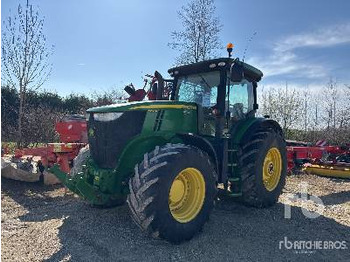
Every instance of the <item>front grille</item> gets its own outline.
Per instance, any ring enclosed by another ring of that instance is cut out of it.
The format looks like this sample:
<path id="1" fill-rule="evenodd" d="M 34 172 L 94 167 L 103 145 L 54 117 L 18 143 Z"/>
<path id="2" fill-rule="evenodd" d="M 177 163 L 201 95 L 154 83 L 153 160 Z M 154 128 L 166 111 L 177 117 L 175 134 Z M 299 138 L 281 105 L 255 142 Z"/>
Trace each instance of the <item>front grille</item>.
<path id="1" fill-rule="evenodd" d="M 102 121 L 98 121 L 94 115 L 99 114 L 109 114 L 107 113 L 90 113 L 88 125 L 88 135 L 91 155 L 96 164 L 97 164 L 102 168 L 115 168 L 119 156 L 122 151 L 129 140 L 141 132 L 145 117 L 147 111 L 125 111 L 119 118 L 115 119 L 111 118 L 109 122 L 107 118 Z"/>

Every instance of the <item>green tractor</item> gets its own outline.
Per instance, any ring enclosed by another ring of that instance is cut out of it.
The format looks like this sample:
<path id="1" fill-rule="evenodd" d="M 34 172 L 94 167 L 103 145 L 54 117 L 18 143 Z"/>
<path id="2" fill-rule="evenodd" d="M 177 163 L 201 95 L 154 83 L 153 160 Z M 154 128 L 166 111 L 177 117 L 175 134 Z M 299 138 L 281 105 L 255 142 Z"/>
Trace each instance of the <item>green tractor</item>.
<path id="1" fill-rule="evenodd" d="M 237 59 L 221 58 L 168 69 L 171 79 L 164 79 L 158 72 L 157 100 L 133 102 L 87 109 L 89 148 L 84 155 L 77 156 L 83 164 L 80 170 L 73 175 L 64 174 L 56 165 L 51 170 L 68 188 L 94 205 L 111 206 L 122 204 L 127 201 L 133 219 L 140 228 L 152 236 L 162 238 L 173 243 L 179 243 L 192 238 L 203 226 L 208 219 L 216 199 L 218 190 L 229 198 L 235 198 L 247 205 L 258 207 L 267 207 L 276 203 L 284 185 L 287 165 L 285 140 L 279 124 L 271 119 L 254 117 L 258 108 L 257 99 L 257 84 L 263 76 L 261 71 Z"/>

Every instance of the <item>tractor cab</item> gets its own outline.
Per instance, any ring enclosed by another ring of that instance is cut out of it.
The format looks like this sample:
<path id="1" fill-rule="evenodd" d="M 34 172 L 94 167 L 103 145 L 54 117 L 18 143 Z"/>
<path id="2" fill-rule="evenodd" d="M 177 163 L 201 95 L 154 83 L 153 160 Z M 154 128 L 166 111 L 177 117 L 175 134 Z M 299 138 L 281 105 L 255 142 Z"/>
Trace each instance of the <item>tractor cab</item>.
<path id="1" fill-rule="evenodd" d="M 255 116 L 255 112 L 258 107 L 256 94 L 257 82 L 261 79 L 263 75 L 261 71 L 237 59 L 227 58 L 221 58 L 173 68 L 168 71 L 171 76 L 174 77 L 174 91 L 172 95 L 173 99 L 184 102 L 193 102 L 197 104 L 199 109 L 198 111 L 199 133 L 202 135 L 207 135 L 221 137 L 223 132 L 227 132 L 234 123 L 240 120 Z"/>

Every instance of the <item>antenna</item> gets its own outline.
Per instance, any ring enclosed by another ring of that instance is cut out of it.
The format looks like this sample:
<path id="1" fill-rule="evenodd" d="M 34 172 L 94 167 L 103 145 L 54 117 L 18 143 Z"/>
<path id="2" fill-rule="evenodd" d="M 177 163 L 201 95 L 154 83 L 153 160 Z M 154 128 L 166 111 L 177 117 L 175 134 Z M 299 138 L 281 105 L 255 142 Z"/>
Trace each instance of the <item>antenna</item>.
<path id="1" fill-rule="evenodd" d="M 247 44 L 244 50 L 243 57 L 242 61 L 244 62 L 245 61 L 245 57 L 250 44 L 254 38 L 257 33 L 258 32 L 254 32 L 249 39 L 248 38 Z"/>

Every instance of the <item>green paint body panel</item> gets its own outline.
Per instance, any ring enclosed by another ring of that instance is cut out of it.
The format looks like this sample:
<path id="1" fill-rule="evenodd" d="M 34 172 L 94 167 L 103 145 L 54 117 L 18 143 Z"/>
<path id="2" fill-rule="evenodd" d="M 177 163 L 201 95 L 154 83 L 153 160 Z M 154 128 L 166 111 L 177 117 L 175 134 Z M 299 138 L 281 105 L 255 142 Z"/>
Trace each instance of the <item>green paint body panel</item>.
<path id="1" fill-rule="evenodd" d="M 55 166 L 49 170 L 56 175 L 69 189 L 82 197 L 91 203 L 97 205 L 112 205 L 124 199 L 129 192 L 128 181 L 133 174 L 135 165 L 142 161 L 145 153 L 152 151 L 156 146 L 160 146 L 170 143 L 182 143 L 181 137 L 176 134 L 187 133 L 198 134 L 197 109 L 196 104 L 192 103 L 169 101 L 154 101 L 150 102 L 139 102 L 114 105 L 89 109 L 87 113 L 97 113 L 120 112 L 131 110 L 147 110 L 144 123 L 140 134 L 130 140 L 123 149 L 118 158 L 116 167 L 112 169 L 104 169 L 99 167 L 92 158 L 88 159 L 84 167 L 82 172 L 73 177 L 71 177 L 59 170 L 58 166 Z M 237 149 L 240 141 L 251 125 L 259 120 L 256 118 L 247 118 L 236 123 L 237 126 L 231 134 L 231 138 L 229 144 L 229 149 L 233 150 Z M 229 171 L 231 175 L 230 180 L 240 182 L 238 167 L 233 165 Z M 238 160 L 234 157 L 229 157 L 229 161 L 234 162 Z M 205 137 L 210 142 L 215 137 Z M 231 196 L 241 194 L 236 193 Z"/>
<path id="2" fill-rule="evenodd" d="M 240 120 L 236 125 L 238 126 L 235 128 L 235 132 L 231 134 L 232 140 L 231 138 L 231 143 L 232 145 L 237 144 L 239 144 L 243 137 L 246 133 L 247 131 L 252 125 L 261 120 L 258 118 L 246 118 L 248 119 Z"/>
<path id="3" fill-rule="evenodd" d="M 56 165 L 51 168 L 48 171 L 56 175 L 59 179 L 68 189 L 77 194 L 91 203 L 97 205 L 106 205 L 110 204 L 113 205 L 113 200 L 121 199 L 123 197 L 122 195 L 118 196 L 110 195 L 111 194 L 106 194 L 100 191 L 99 188 L 94 187 L 89 181 L 88 177 L 86 177 L 90 175 L 87 171 L 74 177 L 71 177 L 67 174 L 61 171 L 58 165 Z"/>

